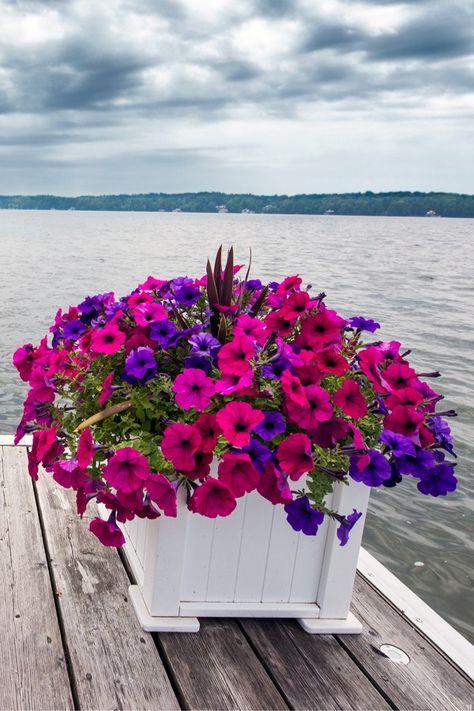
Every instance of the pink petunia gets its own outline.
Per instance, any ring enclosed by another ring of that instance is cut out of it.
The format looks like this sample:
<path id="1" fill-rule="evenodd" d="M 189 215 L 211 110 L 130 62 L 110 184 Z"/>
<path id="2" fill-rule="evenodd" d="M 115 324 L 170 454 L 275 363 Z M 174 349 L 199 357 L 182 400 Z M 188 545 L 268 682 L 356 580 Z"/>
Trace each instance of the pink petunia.
<path id="1" fill-rule="evenodd" d="M 105 378 L 102 384 L 101 388 L 101 392 L 98 399 L 99 405 L 103 407 L 105 403 L 111 395 L 113 391 L 112 384 L 114 376 L 114 372 L 112 370 Z"/>
<path id="2" fill-rule="evenodd" d="M 177 501 L 176 490 L 167 477 L 160 473 L 150 474 L 146 487 L 150 498 L 163 512 L 166 516 L 175 517 L 177 516 Z"/>
<path id="3" fill-rule="evenodd" d="M 348 416 L 354 419 L 359 419 L 363 417 L 367 414 L 367 403 L 358 383 L 352 380 L 348 379 L 343 384 L 336 392 L 333 397 L 334 404 L 338 407 Z"/>
<path id="4" fill-rule="evenodd" d="M 201 411 L 207 408 L 211 404 L 211 399 L 215 392 L 215 386 L 213 380 L 206 375 L 203 370 L 196 368 L 189 368 L 175 378 L 173 385 L 173 389 L 177 404 L 185 410 L 188 410 L 194 407 L 196 411 Z"/>
<path id="5" fill-rule="evenodd" d="M 292 496 L 291 491 L 282 472 L 277 469 L 272 462 L 267 462 L 264 473 L 261 477 L 257 486 L 257 490 L 261 496 L 267 499 L 273 504 L 286 504 L 292 500 Z"/>
<path id="6" fill-rule="evenodd" d="M 341 328 L 347 323 L 344 319 L 339 316 L 335 311 L 324 309 L 314 316 L 310 316 L 303 320 L 301 330 L 301 338 L 299 339 L 302 345 L 308 346 L 314 350 L 318 350 L 331 343 L 340 339 Z"/>
<path id="7" fill-rule="evenodd" d="M 28 382 L 31 374 L 35 359 L 35 350 L 32 344 L 26 344 L 14 352 L 13 357 L 13 364 L 17 370 L 21 378 L 24 382 Z"/>
<path id="8" fill-rule="evenodd" d="M 147 326 L 157 321 L 168 319 L 168 313 L 162 304 L 155 302 L 147 302 L 139 305 L 134 309 L 133 314 L 136 323 L 140 326 Z"/>
<path id="9" fill-rule="evenodd" d="M 304 434 L 303 433 L 292 434 L 283 441 L 282 441 L 277 450 L 277 457 L 282 470 L 288 474 L 292 480 L 298 480 L 302 474 L 311 471 L 314 467 L 311 449 L 311 440 Z"/>
<path id="10" fill-rule="evenodd" d="M 209 476 L 195 491 L 188 502 L 188 509 L 194 513 L 198 513 L 210 518 L 215 518 L 218 516 L 229 516 L 236 507 L 236 500 L 229 488 L 219 481 Z"/>
<path id="11" fill-rule="evenodd" d="M 255 489 L 260 479 L 260 474 L 253 466 L 249 454 L 227 453 L 223 455 L 218 468 L 218 475 L 219 481 L 223 482 L 230 490 L 235 497 L 238 498 Z"/>
<path id="12" fill-rule="evenodd" d="M 216 414 L 206 413 L 200 416 L 194 423 L 194 426 L 198 432 L 201 439 L 199 448 L 202 452 L 207 453 L 212 452 L 216 446 L 217 440 L 221 432 L 221 430 L 217 422 Z"/>
<path id="13" fill-rule="evenodd" d="M 79 466 L 83 469 L 87 469 L 93 459 L 94 453 L 94 444 L 92 434 L 90 428 L 86 428 L 80 434 L 76 456 Z"/>
<path id="14" fill-rule="evenodd" d="M 333 412 L 329 394 L 326 390 L 316 385 L 311 385 L 304 388 L 305 394 L 308 404 L 304 407 L 288 402 L 287 408 L 290 419 L 299 426 L 307 430 L 315 429 L 319 423 L 331 419 Z"/>
<path id="15" fill-rule="evenodd" d="M 393 409 L 397 406 L 403 405 L 404 406 L 409 405 L 415 407 L 423 402 L 423 395 L 417 390 L 411 387 L 410 387 L 392 391 L 394 392 L 385 399 L 385 404 L 388 409 Z"/>
<path id="16" fill-rule="evenodd" d="M 69 460 L 59 460 L 54 463 L 53 472 L 53 479 L 58 483 L 65 488 L 70 488 L 76 491 L 85 485 L 87 478 L 85 471 L 80 466 L 77 460 L 73 459 Z"/>
<path id="17" fill-rule="evenodd" d="M 103 545 L 110 547 L 119 547 L 125 544 L 125 537 L 116 523 L 115 518 L 115 513 L 112 513 L 107 521 L 97 517 L 92 520 L 89 526 L 89 530 L 96 536 Z"/>
<path id="18" fill-rule="evenodd" d="M 235 336 L 233 340 L 223 346 L 220 350 L 218 356 L 218 363 L 220 370 L 224 373 L 230 373 L 242 375 L 251 368 L 250 360 L 255 356 L 255 347 L 249 338 L 245 336 Z"/>
<path id="19" fill-rule="evenodd" d="M 107 324 L 104 328 L 93 331 L 91 338 L 90 348 L 93 353 L 100 354 L 113 354 L 120 350 L 125 341 L 126 337 L 124 333 L 114 324 Z"/>
<path id="20" fill-rule="evenodd" d="M 417 381 L 415 370 L 408 366 L 402 363 L 392 363 L 382 372 L 382 383 L 391 391 L 412 387 Z"/>
<path id="21" fill-rule="evenodd" d="M 287 399 L 298 405 L 303 406 L 307 405 L 307 401 L 302 384 L 299 378 L 291 374 L 289 370 L 285 370 L 281 378 L 281 384 L 282 390 Z"/>
<path id="22" fill-rule="evenodd" d="M 213 452 L 205 452 L 200 449 L 194 453 L 194 465 L 192 469 L 185 471 L 187 477 L 192 480 L 205 479 L 210 474 L 212 459 L 213 461 Z"/>
<path id="23" fill-rule="evenodd" d="M 260 345 L 264 344 L 267 338 L 267 333 L 264 325 L 260 319 L 252 317 L 246 314 L 245 314 L 238 317 L 233 327 L 233 336 L 244 336 Z"/>
<path id="24" fill-rule="evenodd" d="M 396 406 L 392 412 L 387 416 L 385 417 L 384 424 L 385 428 L 397 433 L 410 437 L 416 434 L 420 428 L 422 423 L 424 420 L 424 415 L 411 406 Z"/>
<path id="25" fill-rule="evenodd" d="M 321 372 L 338 377 L 344 374 L 349 368 L 349 363 L 343 356 L 332 348 L 325 348 L 316 354 L 315 362 Z"/>
<path id="26" fill-rule="evenodd" d="M 264 418 L 263 412 L 255 409 L 247 403 L 239 401 L 228 403 L 217 413 L 217 421 L 222 431 L 225 438 L 232 444 L 237 447 L 242 447 L 248 445 L 250 441 L 250 434 L 255 428 Z"/>
<path id="27" fill-rule="evenodd" d="M 303 291 L 303 292 L 294 293 L 288 297 L 282 305 L 280 313 L 285 319 L 296 321 L 296 319 L 303 315 L 311 306 L 310 298 L 307 292 Z"/>
<path id="28" fill-rule="evenodd" d="M 149 475 L 149 468 L 147 458 L 137 450 L 131 447 L 126 447 L 119 450 L 112 456 L 104 467 L 103 472 L 105 480 L 115 488 L 129 494 L 139 489 L 143 486 L 143 482 L 147 480 Z"/>
<path id="29" fill-rule="evenodd" d="M 200 443 L 200 435 L 196 428 L 190 425 L 179 423 L 175 423 L 168 426 L 164 432 L 161 448 L 165 457 L 171 461 L 177 470 L 186 472 L 192 470 L 195 465 L 194 455 L 198 450 Z"/>
<path id="30" fill-rule="evenodd" d="M 241 375 L 232 373 L 224 373 L 221 379 L 216 381 L 216 392 L 226 395 L 243 391 L 247 391 L 253 385 L 253 372 L 250 370 Z"/>
<path id="31" fill-rule="evenodd" d="M 160 289 L 164 286 L 169 283 L 169 281 L 163 280 L 158 279 L 152 276 L 148 276 L 145 282 L 141 283 L 138 288 L 145 290 L 151 290 L 155 291 Z"/>

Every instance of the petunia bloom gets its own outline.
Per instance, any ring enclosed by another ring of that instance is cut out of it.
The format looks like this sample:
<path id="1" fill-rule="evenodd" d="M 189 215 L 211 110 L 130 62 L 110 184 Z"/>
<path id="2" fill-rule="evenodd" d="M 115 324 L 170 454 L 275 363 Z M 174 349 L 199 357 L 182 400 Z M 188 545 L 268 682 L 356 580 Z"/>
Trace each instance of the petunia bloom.
<path id="1" fill-rule="evenodd" d="M 255 428 L 264 418 L 263 412 L 255 409 L 247 403 L 239 401 L 227 403 L 218 413 L 217 418 L 218 424 L 222 431 L 225 438 L 232 444 L 237 447 L 242 447 L 248 445 L 250 440 L 250 434 Z"/>
<path id="2" fill-rule="evenodd" d="M 99 540 L 104 545 L 110 547 L 119 547 L 125 544 L 125 538 L 122 532 L 116 523 L 115 514 L 113 511 L 112 513 L 107 521 L 97 517 L 90 522 L 89 529 Z"/>
<path id="3" fill-rule="evenodd" d="M 211 399 L 215 392 L 215 386 L 213 380 L 207 376 L 201 369 L 195 368 L 189 368 L 175 378 L 173 385 L 173 389 L 177 404 L 185 410 L 188 410 L 193 407 L 197 411 L 201 411 L 207 408 L 211 404 Z"/>
<path id="4" fill-rule="evenodd" d="M 220 350 L 218 356 L 218 362 L 220 370 L 224 373 L 230 373 L 242 375 L 251 368 L 250 360 L 255 356 L 255 348 L 252 342 L 246 336 L 235 336 L 233 340 L 223 346 Z"/>
<path id="5" fill-rule="evenodd" d="M 131 352 L 126 359 L 124 368 L 121 375 L 122 379 L 131 384 L 144 384 L 154 378 L 157 373 L 157 363 L 152 349 L 148 347 L 140 347 Z"/>
<path id="6" fill-rule="evenodd" d="M 104 328 L 96 330 L 92 332 L 90 347 L 92 352 L 98 354 L 113 354 L 120 350 L 124 343 L 126 338 L 125 334 L 114 324 L 107 324 Z"/>
<path id="7" fill-rule="evenodd" d="M 353 380 L 347 379 L 343 384 L 336 392 L 333 397 L 334 404 L 342 410 L 345 414 L 353 419 L 359 419 L 365 416 L 368 410 L 366 401 L 358 383 Z"/>
<path id="8" fill-rule="evenodd" d="M 360 456 L 356 455 L 351 456 L 350 461 L 349 475 L 356 481 L 361 482 L 368 486 L 375 487 L 380 485 L 385 480 L 390 478 L 391 474 L 391 470 L 390 465 L 383 455 L 375 450 L 369 449 L 367 453 Z"/>
<path id="9" fill-rule="evenodd" d="M 279 412 L 273 411 L 268 411 L 263 413 L 265 418 L 259 423 L 255 429 L 255 433 L 259 435 L 264 441 L 269 441 L 286 431 L 286 425 L 284 417 Z"/>
<path id="10" fill-rule="evenodd" d="M 194 455 L 198 450 L 200 443 L 200 437 L 197 429 L 190 425 L 179 423 L 175 423 L 168 426 L 164 432 L 161 447 L 164 456 L 171 461 L 177 470 L 186 472 L 192 470 L 195 465 Z"/>
<path id="11" fill-rule="evenodd" d="M 273 504 L 285 504 L 292 500 L 292 496 L 291 491 L 285 478 L 281 471 L 277 469 L 271 461 L 268 461 L 265 466 L 265 470 L 258 483 L 257 490 L 261 496 L 267 499 Z"/>
<path id="12" fill-rule="evenodd" d="M 77 459 L 79 466 L 83 469 L 87 469 L 93 459 L 94 453 L 94 444 L 91 429 L 86 427 L 81 433 L 79 439 L 77 451 Z"/>
<path id="13" fill-rule="evenodd" d="M 282 470 L 288 474 L 292 480 L 298 480 L 302 474 L 310 471 L 314 468 L 314 464 L 311 451 L 311 441 L 307 435 L 299 433 L 289 435 L 278 447 L 277 452 L 277 457 Z"/>
<path id="14" fill-rule="evenodd" d="M 337 529 L 336 534 L 339 540 L 341 546 L 345 546 L 349 539 L 349 535 L 352 529 L 359 519 L 361 518 L 362 514 L 361 512 L 357 512 L 354 508 L 353 512 L 347 516 L 344 516 L 339 519 L 340 523 L 339 527 Z"/>
<path id="15" fill-rule="evenodd" d="M 430 495 L 435 497 L 444 495 L 455 490 L 457 485 L 457 480 L 454 474 L 454 469 L 453 465 L 447 462 L 443 462 L 438 464 L 421 474 L 420 480 L 417 485 L 418 490 L 425 495 Z"/>
<path id="16" fill-rule="evenodd" d="M 168 317 L 168 313 L 161 303 L 153 302 L 148 302 L 138 305 L 133 312 L 133 316 L 138 326 L 147 326 L 158 321 L 166 320 Z"/>
<path id="17" fill-rule="evenodd" d="M 415 435 L 420 428 L 424 419 L 424 415 L 411 406 L 397 406 L 389 415 L 385 417 L 384 424 L 385 428 L 408 437 Z"/>
<path id="18" fill-rule="evenodd" d="M 322 523 L 324 519 L 324 514 L 312 507 L 307 496 L 302 496 L 285 505 L 284 507 L 287 517 L 288 522 L 295 531 L 301 531 L 306 535 L 316 535 L 318 528 Z"/>
<path id="19" fill-rule="evenodd" d="M 134 492 L 143 486 L 144 481 L 148 480 L 149 472 L 148 459 L 133 447 L 126 447 L 118 450 L 108 461 L 103 470 L 105 480 L 115 488 L 126 493 Z"/>
<path id="20" fill-rule="evenodd" d="M 166 516 L 177 517 L 177 502 L 176 489 L 166 476 L 160 473 L 151 473 L 147 481 L 146 487 L 149 497 L 163 512 Z"/>
<path id="21" fill-rule="evenodd" d="M 218 516 L 229 516 L 236 507 L 236 500 L 229 488 L 219 481 L 209 476 L 200 486 L 198 486 L 188 502 L 188 509 L 194 513 L 198 513 L 210 518 L 215 518 Z"/>
<path id="22" fill-rule="evenodd" d="M 225 453 L 220 461 L 218 469 L 218 475 L 219 481 L 223 482 L 229 489 L 232 493 L 234 497 L 238 498 L 255 489 L 260 479 L 260 474 L 254 467 L 248 454 Z"/>

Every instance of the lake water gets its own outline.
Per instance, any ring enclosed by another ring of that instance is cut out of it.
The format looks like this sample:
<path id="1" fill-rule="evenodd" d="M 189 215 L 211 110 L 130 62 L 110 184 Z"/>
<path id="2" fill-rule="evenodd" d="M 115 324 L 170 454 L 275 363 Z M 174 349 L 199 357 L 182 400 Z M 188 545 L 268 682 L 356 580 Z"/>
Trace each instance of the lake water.
<path id="1" fill-rule="evenodd" d="M 201 214 L 0 211 L 1 273 L 0 290 L 0 433 L 14 433 L 26 390 L 10 364 L 12 350 L 26 342 L 37 343 L 51 323 L 57 307 L 78 303 L 85 295 L 112 290 L 122 296 L 150 274 L 163 278 L 184 274 L 197 277 L 204 273 L 206 257 L 214 254 L 220 243 L 235 245 L 237 261 L 246 262 L 250 246 L 253 253 L 252 277 L 271 281 L 297 272 L 318 292 L 328 293 L 327 304 L 346 316 L 363 314 L 382 323 L 381 338 L 400 340 L 414 351 L 409 360 L 421 371 L 440 369 L 444 377 L 433 384 L 447 396 L 443 406 L 456 408 L 460 416 L 451 422 L 457 442 L 459 490 L 452 496 L 436 499 L 418 494 L 414 481 L 408 478 L 394 490 L 373 490 L 364 539 L 364 546 L 455 627 L 474 642 L 473 568 L 474 446 L 474 221 L 457 219 Z"/>

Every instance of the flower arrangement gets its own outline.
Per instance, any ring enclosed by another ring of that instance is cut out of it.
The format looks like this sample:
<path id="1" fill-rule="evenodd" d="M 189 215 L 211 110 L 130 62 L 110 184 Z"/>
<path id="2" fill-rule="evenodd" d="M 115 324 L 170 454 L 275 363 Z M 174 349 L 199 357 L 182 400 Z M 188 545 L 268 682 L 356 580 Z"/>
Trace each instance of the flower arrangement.
<path id="1" fill-rule="evenodd" d="M 221 248 L 212 267 L 208 260 L 206 275 L 199 279 L 183 277 L 163 281 L 150 276 L 131 293 L 117 300 L 112 292 L 93 296 L 55 316 L 50 346 L 46 336 L 36 348 L 29 343 L 16 351 L 12 361 L 30 387 L 15 441 L 33 431 L 33 444 L 28 454 L 30 475 L 36 480 L 40 462 L 58 484 L 76 491 L 77 513 L 82 516 L 93 497 L 111 511 L 108 521 L 94 517 L 89 528 L 105 545 L 120 546 L 125 540 L 117 521 L 177 515 L 177 488 L 184 488 L 189 511 L 212 518 L 232 514 L 237 499 L 255 490 L 274 505 L 284 506 L 289 526 L 308 535 L 315 535 L 325 516 L 337 519 L 339 544 L 344 545 L 361 512 L 332 510 L 325 503 L 336 482 L 347 482 L 349 477 L 370 487 L 398 485 L 404 477 L 415 477 L 420 493 L 439 497 L 455 490 L 453 439 L 445 418 L 456 413 L 435 411 L 442 397 L 422 378 L 437 377 L 439 373 L 416 373 L 398 342 L 363 341 L 363 333 L 374 334 L 380 324 L 360 316 L 345 319 L 325 305 L 325 293 L 313 297 L 297 275 L 264 286 L 259 279 L 239 278 L 231 249 L 223 269 Z M 210 475 L 213 458 L 218 461 L 217 476 Z"/>

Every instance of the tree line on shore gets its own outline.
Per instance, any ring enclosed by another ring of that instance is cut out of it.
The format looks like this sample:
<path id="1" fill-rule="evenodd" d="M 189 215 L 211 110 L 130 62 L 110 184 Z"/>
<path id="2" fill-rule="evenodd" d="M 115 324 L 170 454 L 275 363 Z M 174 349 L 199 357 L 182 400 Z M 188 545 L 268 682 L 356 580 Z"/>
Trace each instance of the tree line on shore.
<path id="1" fill-rule="evenodd" d="M 217 192 L 178 193 L 174 194 L 158 193 L 106 195 L 67 197 L 48 195 L 22 196 L 0 196 L 0 209 L 80 210 L 103 211 L 121 211 L 210 212 L 288 214 L 386 216 L 413 216 L 438 215 L 444 217 L 474 217 L 474 195 L 436 192 L 392 192 L 376 193 L 368 191 L 363 193 L 275 195 L 233 194 Z"/>

